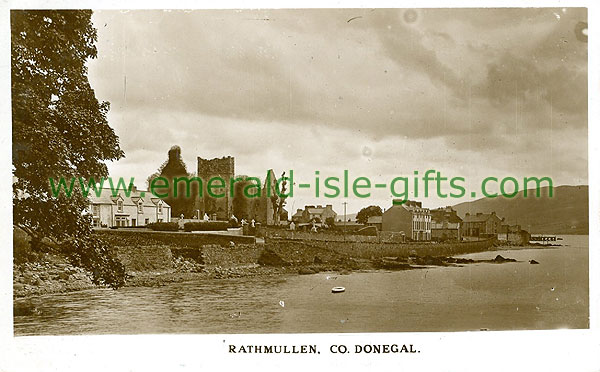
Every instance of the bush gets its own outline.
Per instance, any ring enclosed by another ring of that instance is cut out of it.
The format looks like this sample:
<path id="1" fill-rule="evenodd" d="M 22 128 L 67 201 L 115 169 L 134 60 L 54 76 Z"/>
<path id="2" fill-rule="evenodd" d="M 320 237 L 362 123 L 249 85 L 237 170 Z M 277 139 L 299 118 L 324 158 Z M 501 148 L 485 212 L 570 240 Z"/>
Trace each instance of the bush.
<path id="1" fill-rule="evenodd" d="M 229 226 L 229 222 L 223 221 L 204 221 L 202 222 L 189 222 L 184 224 L 184 229 L 186 232 L 197 231 L 222 231 L 226 230 Z"/>
<path id="2" fill-rule="evenodd" d="M 233 228 L 237 228 L 241 226 L 240 222 L 236 219 L 232 218 L 229 220 L 229 224 L 228 227 Z"/>
<path id="3" fill-rule="evenodd" d="M 33 251 L 30 244 L 30 237 L 22 230 L 18 228 L 13 228 L 13 255 L 14 263 L 19 264 L 30 262 L 35 262 L 39 260 L 41 256 L 41 253 Z"/>
<path id="4" fill-rule="evenodd" d="M 64 243 L 61 247 L 62 252 L 66 254 L 68 259 L 74 265 L 84 268 L 93 273 L 92 282 L 97 285 L 106 285 L 116 289 L 122 287 L 125 283 L 126 275 L 124 266 L 117 257 L 116 253 L 110 244 L 96 236 L 90 236 L 82 239 L 76 238 L 68 242 Z"/>
<path id="5" fill-rule="evenodd" d="M 179 230 L 178 223 L 174 222 L 158 222 L 154 223 L 151 223 L 145 226 L 147 227 L 154 231 L 177 231 Z"/>

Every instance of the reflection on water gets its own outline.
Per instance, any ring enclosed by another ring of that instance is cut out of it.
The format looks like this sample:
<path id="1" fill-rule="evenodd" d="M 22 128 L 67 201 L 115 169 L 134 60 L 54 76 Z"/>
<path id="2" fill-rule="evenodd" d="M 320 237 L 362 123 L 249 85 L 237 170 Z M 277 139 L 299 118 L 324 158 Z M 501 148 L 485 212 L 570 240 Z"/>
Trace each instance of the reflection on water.
<path id="1" fill-rule="evenodd" d="M 340 275 L 329 273 L 301 276 L 207 280 L 187 283 L 178 283 L 156 288 L 126 288 L 118 290 L 91 290 L 65 294 L 49 295 L 32 299 L 39 311 L 36 315 L 14 317 L 15 335 L 180 333 L 266 333 L 443 331 L 527 329 L 589 328 L 588 291 L 588 236 L 566 236 L 563 244 L 569 245 L 552 249 L 534 249 L 486 252 L 466 256 L 478 259 L 492 259 L 498 254 L 516 259 L 520 262 L 499 264 L 482 263 L 455 267 L 435 267 L 427 269 L 395 272 L 375 272 Z M 345 286 L 346 293 L 331 294 L 333 286 Z M 531 259 L 538 261 L 540 265 L 529 265 Z"/>

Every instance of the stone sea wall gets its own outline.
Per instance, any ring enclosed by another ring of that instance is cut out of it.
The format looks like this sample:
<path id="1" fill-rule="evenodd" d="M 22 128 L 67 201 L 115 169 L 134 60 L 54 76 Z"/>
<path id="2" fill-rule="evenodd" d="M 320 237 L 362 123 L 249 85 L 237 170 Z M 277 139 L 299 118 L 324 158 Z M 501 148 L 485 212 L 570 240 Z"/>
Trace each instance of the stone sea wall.
<path id="1" fill-rule="evenodd" d="M 356 258 L 368 259 L 386 257 L 407 257 L 411 255 L 422 256 L 447 256 L 485 251 L 493 247 L 494 241 L 490 240 L 474 242 L 458 243 L 380 243 L 358 242 L 349 242 L 314 240 L 276 239 L 272 238 L 266 240 L 265 246 L 287 255 L 295 261 L 309 261 L 316 252 L 334 252 L 341 255 Z"/>
<path id="2" fill-rule="evenodd" d="M 130 277 L 128 285 L 155 285 L 174 280 L 199 280 L 203 277 L 237 277 L 247 275 L 259 275 L 281 268 L 285 272 L 298 272 L 310 268 L 325 270 L 358 269 L 372 267 L 384 257 L 433 256 L 451 256 L 488 250 L 496 244 L 493 240 L 474 242 L 446 244 L 438 243 L 382 243 L 266 238 L 264 244 L 256 244 L 253 237 L 237 237 L 237 243 L 230 237 L 180 233 L 106 230 L 96 233 L 112 245 Z M 13 272 L 15 298 L 19 297 L 92 288 L 91 273 L 71 265 L 62 257 L 46 254 L 38 262 L 15 264 Z"/>
<path id="3" fill-rule="evenodd" d="M 375 235 L 363 235 L 347 233 L 343 234 L 340 232 L 320 231 L 316 233 L 312 232 L 295 230 L 293 231 L 288 229 L 268 227 L 262 227 L 262 225 L 256 234 L 268 238 L 276 238 L 294 240 L 323 241 L 354 242 L 377 243 L 387 242 L 394 243 L 401 243 L 405 240 L 401 233 L 395 232 L 377 231 Z"/>
<path id="4" fill-rule="evenodd" d="M 179 264 L 188 262 L 192 264 L 202 265 L 208 268 L 215 267 L 227 268 L 259 264 L 261 255 L 265 250 L 274 253 L 287 263 L 293 265 L 307 265 L 320 262 L 324 263 L 339 262 L 345 258 L 364 259 L 375 259 L 384 257 L 433 256 L 449 256 L 484 251 L 489 249 L 495 244 L 493 240 L 459 243 L 396 243 L 350 242 L 318 240 L 308 240 L 273 238 L 265 238 L 265 244 L 216 244 L 212 242 L 206 245 L 206 240 L 182 239 L 166 240 L 162 242 L 156 240 L 154 233 L 138 233 L 131 236 L 129 232 L 122 234 L 114 234 L 110 233 L 104 234 L 114 240 L 119 257 L 126 267 L 127 271 L 149 271 L 164 272 L 177 269 Z M 169 234 L 178 237 L 179 233 Z"/>
<path id="5" fill-rule="evenodd" d="M 217 245 L 210 245 L 202 247 L 201 252 L 204 264 L 208 267 L 218 266 L 226 268 L 240 266 L 246 266 L 256 264 L 261 253 L 264 247 L 260 245 L 247 245 L 244 244 L 240 245 L 230 246 L 226 247 Z"/>
<path id="6" fill-rule="evenodd" d="M 165 246 L 188 247 L 201 247 L 207 245 L 215 245 L 229 246 L 232 241 L 235 244 L 255 244 L 255 238 L 251 236 L 228 235 L 209 233 L 175 232 L 153 231 L 130 229 L 106 229 L 104 230 L 96 230 L 95 234 L 109 243 L 115 246 Z"/>

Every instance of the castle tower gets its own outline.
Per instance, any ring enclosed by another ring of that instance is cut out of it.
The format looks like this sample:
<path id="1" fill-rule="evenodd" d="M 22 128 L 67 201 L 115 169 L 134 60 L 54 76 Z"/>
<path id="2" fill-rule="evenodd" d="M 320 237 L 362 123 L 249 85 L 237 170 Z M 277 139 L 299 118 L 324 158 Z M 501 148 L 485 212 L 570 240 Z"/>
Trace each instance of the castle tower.
<path id="1" fill-rule="evenodd" d="M 230 195 L 230 181 L 235 175 L 235 170 L 234 157 L 228 156 L 227 157 L 210 159 L 197 158 L 198 164 L 197 175 L 203 180 L 203 197 L 199 199 L 198 208 L 202 217 L 206 212 L 209 216 L 216 213 L 218 220 L 228 220 L 232 213 L 232 199 Z M 208 195 L 207 188 L 209 180 L 214 177 L 219 177 L 224 180 L 225 184 L 224 188 L 212 189 L 213 193 L 218 194 L 226 194 L 222 197 L 218 198 L 214 198 Z"/>

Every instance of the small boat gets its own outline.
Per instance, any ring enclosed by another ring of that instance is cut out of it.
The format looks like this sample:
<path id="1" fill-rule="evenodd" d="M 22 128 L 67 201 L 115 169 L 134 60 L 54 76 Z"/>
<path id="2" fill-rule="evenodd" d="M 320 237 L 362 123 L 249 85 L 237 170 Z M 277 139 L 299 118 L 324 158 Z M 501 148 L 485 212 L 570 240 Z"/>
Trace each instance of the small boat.
<path id="1" fill-rule="evenodd" d="M 345 291 L 345 288 L 343 287 L 333 287 L 331 291 L 333 292 L 331 293 L 341 293 Z"/>

